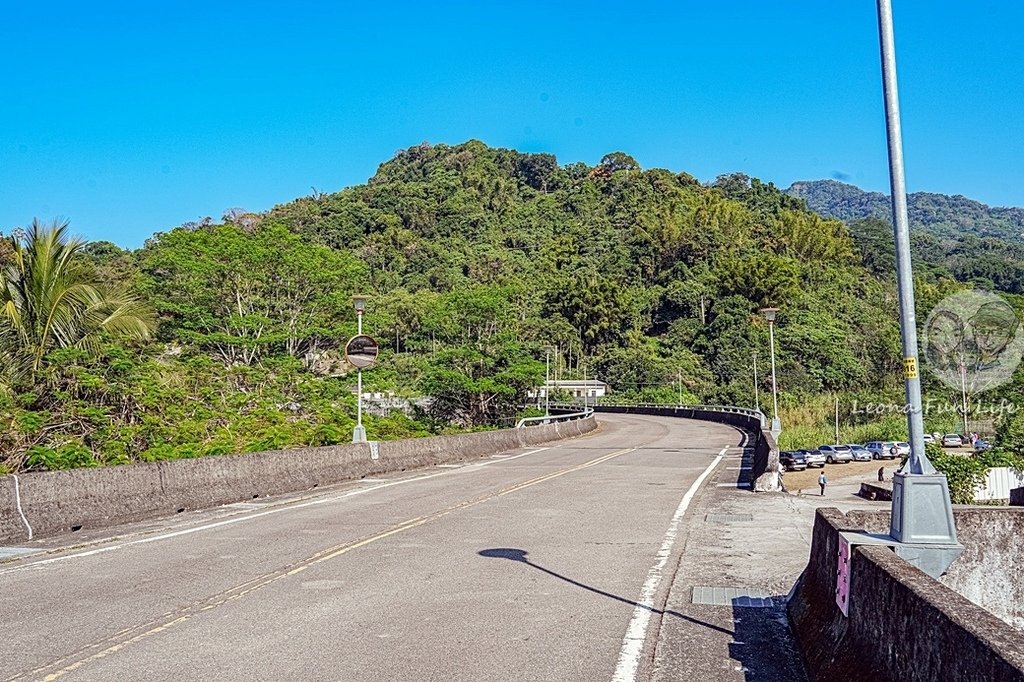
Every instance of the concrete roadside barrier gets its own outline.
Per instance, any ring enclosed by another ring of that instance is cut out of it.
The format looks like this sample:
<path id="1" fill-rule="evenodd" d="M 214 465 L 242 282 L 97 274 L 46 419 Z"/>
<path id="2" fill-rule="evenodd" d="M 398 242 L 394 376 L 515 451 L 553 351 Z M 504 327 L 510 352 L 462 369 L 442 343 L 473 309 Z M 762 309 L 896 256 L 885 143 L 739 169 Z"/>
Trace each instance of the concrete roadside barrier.
<path id="1" fill-rule="evenodd" d="M 754 449 L 750 477 L 752 490 L 756 492 L 777 492 L 783 490 L 778 446 L 774 437 L 767 427 L 767 421 L 761 412 L 752 409 L 723 406 L 698 406 L 614 405 L 603 403 L 594 407 L 595 411 L 600 412 L 643 414 L 699 420 L 730 425 L 747 434 Z"/>
<path id="2" fill-rule="evenodd" d="M 8 544 L 90 528 L 99 528 L 279 494 L 297 492 L 372 475 L 463 461 L 502 452 L 582 435 L 596 429 L 597 420 L 593 417 L 526 428 L 378 442 L 376 460 L 372 457 L 369 443 L 314 447 L 96 468 L 33 473 L 0 477 L 0 544 Z"/>
<path id="3" fill-rule="evenodd" d="M 1024 528 L 1024 510 L 959 507 L 954 509 L 959 539 L 967 548 L 939 581 L 929 576 L 880 544 L 854 545 L 849 553 L 840 550 L 844 532 L 880 533 L 889 526 L 889 512 L 852 511 L 845 515 L 832 508 L 818 508 L 815 518 L 809 563 L 794 587 L 786 607 L 810 680 L 929 682 L 936 680 L 983 682 L 998 680 L 1024 682 L 1024 638 L 1019 627 L 1024 624 L 1024 582 L 1017 567 L 1023 552 L 1018 540 Z M 839 603 L 840 575 L 847 587 L 846 612 Z M 848 556 L 841 570 L 840 556 Z"/>

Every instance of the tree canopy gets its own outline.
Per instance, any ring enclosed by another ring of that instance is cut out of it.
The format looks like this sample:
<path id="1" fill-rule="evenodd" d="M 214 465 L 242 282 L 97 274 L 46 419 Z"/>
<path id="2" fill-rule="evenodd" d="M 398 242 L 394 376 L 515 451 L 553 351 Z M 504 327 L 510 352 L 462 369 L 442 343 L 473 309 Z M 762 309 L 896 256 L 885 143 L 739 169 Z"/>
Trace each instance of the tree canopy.
<path id="1" fill-rule="evenodd" d="M 805 200 L 738 172 L 703 185 L 686 173 L 644 169 L 625 152 L 610 152 L 595 165 L 560 165 L 551 154 L 526 154 L 471 141 L 457 145 L 420 144 L 399 152 L 362 185 L 302 197 L 260 213 L 228 208 L 220 224 L 206 218 L 156 234 L 139 251 L 70 240 L 64 226 L 35 226 L 22 237 L 0 239 L 4 291 L 0 347 L 9 368 L 6 393 L 0 394 L 0 467 L 10 470 L 127 462 L 344 441 L 354 419 L 354 374 L 339 350 L 356 329 L 351 294 L 370 296 L 363 327 L 381 343 L 380 362 L 364 376 L 366 390 L 406 400 L 404 412 L 366 415 L 371 439 L 508 425 L 523 412 L 528 390 L 543 381 L 547 352 L 554 377 L 604 379 L 619 399 L 753 404 L 753 357 L 769 358 L 768 331 L 759 308 L 780 307 L 775 329 L 779 387 L 784 406 L 814 402 L 826 393 L 892 397 L 902 386 L 891 241 L 884 219 L 867 217 L 848 224 L 809 210 Z M 1015 295 L 1024 291 L 1024 248 L 986 237 L 950 239 L 917 232 L 920 321 L 941 297 L 971 282 Z M 763 364 L 758 390 L 771 390 Z"/>

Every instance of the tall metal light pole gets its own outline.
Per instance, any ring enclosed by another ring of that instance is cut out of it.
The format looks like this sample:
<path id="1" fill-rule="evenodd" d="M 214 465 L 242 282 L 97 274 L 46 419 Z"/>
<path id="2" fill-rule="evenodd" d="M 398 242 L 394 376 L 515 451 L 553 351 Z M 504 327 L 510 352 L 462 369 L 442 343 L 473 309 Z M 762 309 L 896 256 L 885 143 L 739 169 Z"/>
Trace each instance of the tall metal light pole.
<path id="1" fill-rule="evenodd" d="M 758 355 L 756 349 L 753 353 L 753 381 L 755 400 L 755 409 L 760 412 L 757 370 L 757 361 Z"/>
<path id="2" fill-rule="evenodd" d="M 962 408 L 964 430 L 964 434 L 969 436 L 970 432 L 968 422 L 968 411 L 966 385 L 966 366 L 963 351 L 961 350 L 959 358 L 959 366 L 961 378 Z"/>
<path id="3" fill-rule="evenodd" d="M 551 347 L 545 347 L 546 361 L 546 372 L 545 387 L 544 391 L 545 395 L 545 416 L 550 416 L 549 404 L 550 402 L 550 357 Z"/>
<path id="4" fill-rule="evenodd" d="M 772 379 L 773 409 L 773 413 L 771 425 L 771 432 L 776 439 L 782 431 L 781 422 L 778 415 L 777 388 L 775 356 L 774 335 L 773 328 L 777 313 L 779 309 L 768 307 L 760 310 L 768 322 L 770 335 L 770 348 Z"/>
<path id="5" fill-rule="evenodd" d="M 367 441 L 365 429 L 362 422 L 362 368 L 357 368 L 357 424 L 354 429 L 352 443 L 362 443 Z M 363 295 L 354 295 L 352 298 L 355 311 L 357 315 L 357 335 L 362 337 L 363 331 L 362 322 L 366 304 L 367 296 Z"/>
<path id="6" fill-rule="evenodd" d="M 890 534 L 897 542 L 931 545 L 945 545 L 945 549 L 937 546 L 923 559 L 918 559 L 919 567 L 934 575 L 941 574 L 962 549 L 958 544 L 946 478 L 937 472 L 926 456 L 923 435 L 923 414 L 918 362 L 918 349 L 900 117 L 891 0 L 877 0 L 883 87 L 885 108 L 896 260 L 908 425 L 911 451 L 907 464 L 894 476 Z"/>

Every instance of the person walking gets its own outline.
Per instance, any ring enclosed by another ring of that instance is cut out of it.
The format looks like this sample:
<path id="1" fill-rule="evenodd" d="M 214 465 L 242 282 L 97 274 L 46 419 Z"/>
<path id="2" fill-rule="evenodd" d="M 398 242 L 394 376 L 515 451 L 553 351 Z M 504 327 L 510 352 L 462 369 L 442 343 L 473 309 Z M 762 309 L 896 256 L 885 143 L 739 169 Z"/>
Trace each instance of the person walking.
<path id="1" fill-rule="evenodd" d="M 884 482 L 884 466 L 880 466 L 877 473 L 878 482 Z"/>
<path id="2" fill-rule="evenodd" d="M 820 493 L 821 496 L 824 496 L 827 483 L 828 482 L 824 472 L 821 472 L 818 478 L 818 483 L 820 487 L 821 492 Z"/>

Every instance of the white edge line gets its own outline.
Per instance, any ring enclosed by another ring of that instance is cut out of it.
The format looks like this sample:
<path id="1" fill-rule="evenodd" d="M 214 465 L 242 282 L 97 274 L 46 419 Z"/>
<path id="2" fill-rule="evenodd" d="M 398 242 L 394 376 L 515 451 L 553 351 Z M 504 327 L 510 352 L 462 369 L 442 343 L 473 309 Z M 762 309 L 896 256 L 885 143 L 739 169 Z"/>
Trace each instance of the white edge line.
<path id="1" fill-rule="evenodd" d="M 623 640 L 612 682 L 635 682 L 651 615 L 654 608 L 653 600 L 662 579 L 662 572 L 666 564 L 677 536 L 680 523 L 692 499 L 703 483 L 723 458 L 728 446 L 723 448 L 711 463 L 694 482 L 683 497 L 672 518 L 660 549 L 656 555 L 656 562 L 649 571 Z"/>
<path id="2" fill-rule="evenodd" d="M 62 556 L 42 560 L 0 571 L 0 575 L 32 569 L 66 560 L 97 555 L 136 545 L 141 545 L 200 532 L 259 518 L 279 513 L 323 504 L 393 486 L 420 481 L 436 477 L 454 474 L 469 467 L 459 468 L 386 483 L 300 503 L 280 506 L 273 509 L 202 525 L 113 545 Z M 551 445 L 502 459 L 475 465 L 482 466 L 508 461 L 550 449 Z"/>

